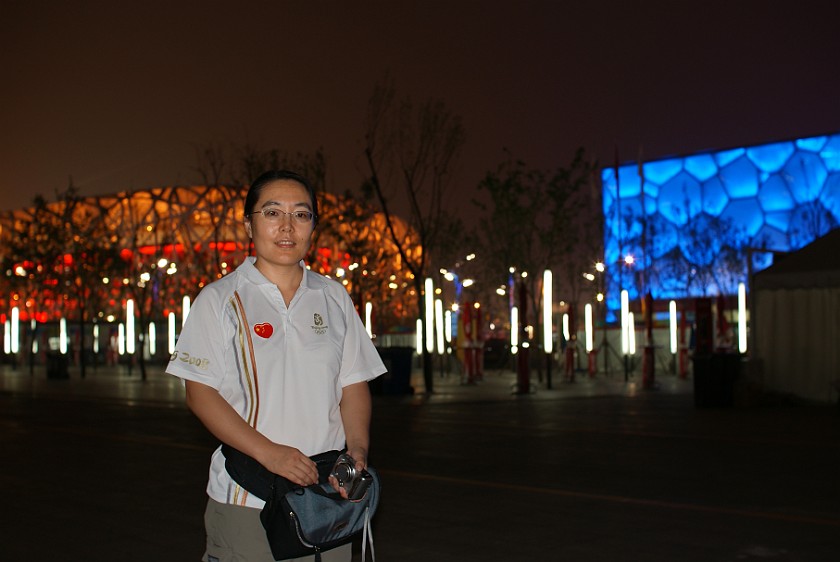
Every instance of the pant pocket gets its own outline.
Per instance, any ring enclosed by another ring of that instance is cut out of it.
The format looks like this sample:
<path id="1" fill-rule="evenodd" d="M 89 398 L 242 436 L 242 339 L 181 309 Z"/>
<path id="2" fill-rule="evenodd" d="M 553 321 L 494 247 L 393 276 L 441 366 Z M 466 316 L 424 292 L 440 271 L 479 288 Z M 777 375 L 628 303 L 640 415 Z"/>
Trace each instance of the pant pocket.
<path id="1" fill-rule="evenodd" d="M 206 536 L 206 550 L 202 560 L 204 562 L 234 562 L 233 550 L 225 539 L 225 515 L 221 509 L 222 505 L 209 498 L 204 517 Z"/>

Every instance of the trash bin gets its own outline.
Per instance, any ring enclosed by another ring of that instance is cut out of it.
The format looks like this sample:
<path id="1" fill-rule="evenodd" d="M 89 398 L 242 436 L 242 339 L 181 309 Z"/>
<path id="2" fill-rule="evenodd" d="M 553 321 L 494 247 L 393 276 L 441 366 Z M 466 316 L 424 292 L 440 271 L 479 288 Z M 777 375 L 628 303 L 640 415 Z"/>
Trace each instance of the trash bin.
<path id="1" fill-rule="evenodd" d="M 68 368 L 68 359 L 66 355 L 56 352 L 48 352 L 46 356 L 47 378 L 63 379 L 69 377 Z"/>
<path id="2" fill-rule="evenodd" d="M 731 407 L 734 402 L 734 390 L 735 382 L 740 373 L 742 359 L 741 354 L 733 352 L 720 352 L 709 354 L 699 354 L 692 357 L 695 407 Z"/>
<path id="3" fill-rule="evenodd" d="M 414 349 L 410 347 L 386 347 L 377 349 L 388 371 L 370 383 L 371 393 L 376 394 L 396 395 L 403 394 L 413 394 L 414 390 L 410 383 L 412 364 Z"/>

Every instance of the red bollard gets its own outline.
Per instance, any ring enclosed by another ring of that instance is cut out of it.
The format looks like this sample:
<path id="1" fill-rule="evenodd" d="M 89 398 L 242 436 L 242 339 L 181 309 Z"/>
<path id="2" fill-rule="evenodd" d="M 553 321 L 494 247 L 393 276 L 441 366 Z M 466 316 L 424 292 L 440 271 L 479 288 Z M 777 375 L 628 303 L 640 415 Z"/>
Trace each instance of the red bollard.
<path id="1" fill-rule="evenodd" d="M 644 347 L 643 366 L 643 388 L 647 389 L 651 389 L 655 387 L 654 356 L 654 347 L 649 345 Z"/>
<path id="2" fill-rule="evenodd" d="M 522 394 L 527 394 L 531 392 L 530 379 L 530 372 L 528 348 L 524 347 L 520 347 L 517 356 L 517 393 Z"/>
<path id="3" fill-rule="evenodd" d="M 575 378 L 574 371 L 574 354 L 575 350 L 572 340 L 567 345 L 565 353 L 565 374 L 568 382 L 574 382 Z"/>
<path id="4" fill-rule="evenodd" d="M 596 373 L 597 368 L 596 367 L 597 363 L 596 361 L 597 355 L 597 351 L 594 349 L 588 353 L 588 371 L 590 378 L 594 377 Z"/>
<path id="5" fill-rule="evenodd" d="M 524 345 L 528 340 L 527 333 L 524 328 L 525 323 L 524 321 L 527 317 L 527 291 L 525 283 L 520 283 L 518 290 L 518 298 L 521 323 L 519 335 L 520 346 L 518 351 L 517 362 L 517 393 L 524 394 L 530 393 L 531 390 L 530 379 L 529 348 Z"/>
<path id="6" fill-rule="evenodd" d="M 464 358 L 465 382 L 467 384 L 472 384 L 474 381 L 474 369 L 472 348 L 468 347 L 463 349 Z"/>

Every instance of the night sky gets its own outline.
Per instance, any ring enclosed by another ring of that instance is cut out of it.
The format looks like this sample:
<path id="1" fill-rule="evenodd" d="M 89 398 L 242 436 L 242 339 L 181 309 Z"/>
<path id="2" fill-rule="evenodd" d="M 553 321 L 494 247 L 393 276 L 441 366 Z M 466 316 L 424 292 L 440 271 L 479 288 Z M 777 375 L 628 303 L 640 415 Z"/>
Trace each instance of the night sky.
<path id="1" fill-rule="evenodd" d="M 621 160 L 647 159 L 839 131 L 840 123 L 840 2 L 718 1 L 691 2 L 429 1 L 298 1 L 228 2 L 0 1 L 0 210 L 28 206 L 36 193 L 50 197 L 67 187 L 69 175 L 84 195 L 197 182 L 194 146 L 235 143 L 307 152 L 323 147 L 329 162 L 328 188 L 335 192 L 357 187 L 363 178 L 362 142 L 367 101 L 375 84 L 391 71 L 399 93 L 420 101 L 437 97 L 464 120 L 467 138 L 457 182 L 460 201 L 468 201 L 478 181 L 505 158 L 504 148 L 533 167 L 547 168 L 567 164 L 579 145 L 610 166 L 617 148 Z"/>

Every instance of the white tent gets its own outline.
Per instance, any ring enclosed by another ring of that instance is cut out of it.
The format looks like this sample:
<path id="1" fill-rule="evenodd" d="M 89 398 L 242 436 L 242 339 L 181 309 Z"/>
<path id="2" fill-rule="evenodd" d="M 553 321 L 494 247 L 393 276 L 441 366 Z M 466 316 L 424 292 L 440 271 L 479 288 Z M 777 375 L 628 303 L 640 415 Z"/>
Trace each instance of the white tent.
<path id="1" fill-rule="evenodd" d="M 753 304 L 750 322 L 754 335 L 753 355 L 762 366 L 764 390 L 788 394 L 807 399 L 826 402 L 837 399 L 840 382 L 840 227 L 799 250 L 778 259 L 774 265 L 756 274 L 752 282 Z"/>

